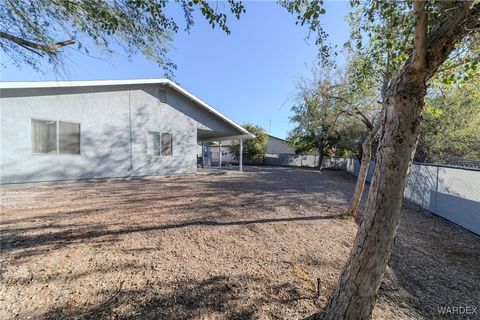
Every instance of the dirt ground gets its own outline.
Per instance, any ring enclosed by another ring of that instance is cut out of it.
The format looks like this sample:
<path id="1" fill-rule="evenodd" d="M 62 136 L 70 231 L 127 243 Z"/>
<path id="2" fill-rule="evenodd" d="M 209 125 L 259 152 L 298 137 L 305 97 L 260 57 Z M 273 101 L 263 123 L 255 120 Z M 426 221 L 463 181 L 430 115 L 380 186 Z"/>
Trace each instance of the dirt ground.
<path id="1" fill-rule="evenodd" d="M 352 246 L 357 226 L 354 220 L 341 220 L 336 216 L 346 210 L 354 188 L 355 179 L 340 171 L 318 171 L 292 168 L 247 167 L 244 174 L 202 175 L 122 181 L 99 181 L 1 186 L 1 228 L 0 319 L 13 319 L 298 319 L 310 316 L 322 307 L 334 288 L 336 280 Z M 374 315 L 374 319 L 459 319 L 440 315 L 438 308 L 460 306 L 480 307 L 480 237 L 435 216 L 413 204 L 405 203 L 388 274 L 382 285 Z M 321 282 L 320 298 L 316 296 L 317 277 Z M 470 319 L 480 318 L 480 309 L 476 315 L 464 316 Z"/>

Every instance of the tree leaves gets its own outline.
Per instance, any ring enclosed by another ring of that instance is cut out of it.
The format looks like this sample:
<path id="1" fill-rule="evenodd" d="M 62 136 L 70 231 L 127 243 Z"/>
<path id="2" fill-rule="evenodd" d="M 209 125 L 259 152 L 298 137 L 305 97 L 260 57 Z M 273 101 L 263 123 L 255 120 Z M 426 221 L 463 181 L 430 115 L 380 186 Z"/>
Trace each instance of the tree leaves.
<path id="1" fill-rule="evenodd" d="M 480 75 L 477 74 L 468 81 L 460 84 L 452 84 L 446 85 L 439 81 L 435 81 L 426 100 L 426 104 L 424 112 L 419 141 L 415 157 L 415 161 L 428 162 L 445 163 L 450 158 L 480 159 L 480 96 L 478 89 L 480 85 Z"/>
<path id="2" fill-rule="evenodd" d="M 319 46 L 319 50 L 318 57 L 324 66 L 331 66 L 336 63 L 332 59 L 337 53 L 334 46 L 327 42 L 328 35 L 323 28 L 321 22 L 321 16 L 326 13 L 323 0 L 278 0 L 279 4 L 287 9 L 288 12 L 296 15 L 297 19 L 296 24 L 303 26 L 308 26 L 309 32 L 308 38 L 313 33 L 315 36 L 315 44 Z"/>
<path id="3" fill-rule="evenodd" d="M 252 139 L 246 139 L 243 143 L 243 152 L 245 159 L 253 164 L 261 164 L 264 160 L 266 156 L 267 150 L 267 145 L 269 138 L 264 129 L 258 125 L 254 125 L 250 123 L 246 123 L 241 126 L 244 128 L 256 137 Z M 230 151 L 236 160 L 239 160 L 239 144 L 234 145 L 230 146 Z"/>
<path id="4" fill-rule="evenodd" d="M 76 38 L 80 44 L 77 48 L 88 55 L 88 47 L 95 47 L 101 52 L 110 52 L 114 43 L 122 49 L 121 53 L 130 58 L 139 52 L 163 68 L 166 74 L 171 76 L 173 71 L 176 67 L 174 63 L 168 59 L 167 53 L 170 48 L 170 42 L 179 29 L 178 21 L 167 15 L 166 4 L 172 6 L 179 5 L 183 10 L 187 32 L 194 24 L 192 12 L 197 8 L 212 27 L 217 26 L 226 33 L 230 33 L 227 23 L 227 13 L 230 12 L 237 20 L 245 10 L 241 1 L 230 0 L 223 6 L 223 10 L 214 9 L 209 2 L 202 0 L 176 0 L 170 3 L 165 0 L 119 0 L 107 1 L 85 0 L 74 1 L 68 0 L 36 0 L 32 1 L 14 0 L 0 1 L 0 31 L 7 30 L 10 34 L 41 45 L 55 43 L 59 37 L 71 39 Z M 60 50 L 49 52 L 39 52 L 34 48 L 26 48 L 12 42 L 5 38 L 0 37 L 0 48 L 18 67 L 24 62 L 39 71 L 46 67 L 44 62 L 49 62 L 57 66 L 65 64 L 65 57 Z M 47 59 L 41 58 L 41 54 L 46 54 Z"/>
<path id="5" fill-rule="evenodd" d="M 298 102 L 291 107 L 292 115 L 289 120 L 295 124 L 295 128 L 289 133 L 288 141 L 300 152 L 309 152 L 322 150 L 328 146 L 332 146 L 338 138 L 338 130 L 337 122 L 342 115 L 342 107 L 345 102 L 337 98 L 341 93 L 342 87 L 336 81 L 332 75 L 325 72 L 317 76 L 319 77 L 310 83 L 305 83 L 301 84 Z"/>

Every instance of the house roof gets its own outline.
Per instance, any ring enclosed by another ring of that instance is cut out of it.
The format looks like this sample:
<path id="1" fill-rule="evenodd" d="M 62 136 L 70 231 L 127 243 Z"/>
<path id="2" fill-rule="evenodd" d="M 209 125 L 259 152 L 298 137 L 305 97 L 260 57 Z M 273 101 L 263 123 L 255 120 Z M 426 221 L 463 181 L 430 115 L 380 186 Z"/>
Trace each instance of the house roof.
<path id="1" fill-rule="evenodd" d="M 284 142 L 289 143 L 284 139 L 282 139 L 271 135 L 267 135 L 271 138 L 273 138 Z"/>
<path id="2" fill-rule="evenodd" d="M 37 81 L 15 82 L 4 82 L 0 81 L 0 89 L 19 89 L 42 88 L 82 87 L 108 86 L 129 85 L 158 84 L 167 85 L 187 98 L 193 101 L 198 105 L 215 115 L 234 127 L 245 135 L 245 138 L 253 138 L 254 136 L 241 126 L 218 111 L 197 97 L 169 79 L 159 78 L 161 79 L 141 79 L 119 80 L 93 80 L 71 81 Z"/>

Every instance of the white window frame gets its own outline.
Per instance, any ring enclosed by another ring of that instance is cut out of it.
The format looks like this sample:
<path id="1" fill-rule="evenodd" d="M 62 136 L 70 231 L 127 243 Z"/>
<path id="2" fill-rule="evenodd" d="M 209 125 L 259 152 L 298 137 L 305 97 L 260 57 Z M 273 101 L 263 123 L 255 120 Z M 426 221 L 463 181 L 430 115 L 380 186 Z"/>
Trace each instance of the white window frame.
<path id="1" fill-rule="evenodd" d="M 81 123 L 73 121 L 65 120 L 52 120 L 36 118 L 31 118 L 30 121 L 30 137 L 32 134 L 32 120 L 50 122 L 55 122 L 56 132 L 56 148 L 55 153 L 36 153 L 32 151 L 31 154 L 35 156 L 50 156 L 54 155 L 59 156 L 81 156 L 82 154 L 82 127 Z M 73 153 L 60 153 L 59 147 L 60 147 L 59 143 L 60 131 L 60 122 L 79 124 L 79 153 L 71 154 Z M 31 146 L 31 150 L 33 150 L 33 143 Z"/>
<path id="2" fill-rule="evenodd" d="M 161 155 L 161 132 L 157 131 L 149 130 L 146 133 L 146 154 L 152 157 L 160 157 Z M 152 151 L 150 154 L 149 145 L 149 136 L 152 134 L 157 134 L 159 138 L 159 154 L 157 155 L 155 154 L 152 140 Z"/>
<path id="3" fill-rule="evenodd" d="M 173 133 L 169 132 L 164 132 L 152 130 L 147 130 L 146 133 L 146 153 L 148 156 L 155 157 L 169 157 L 173 156 L 174 152 L 173 148 L 174 148 L 174 137 Z M 169 134 L 171 138 L 171 154 L 169 155 L 162 155 L 162 135 L 165 134 Z M 149 139 L 150 134 L 158 134 L 159 140 L 159 153 L 157 156 L 154 152 L 153 144 L 152 146 L 152 152 L 150 152 Z"/>
<path id="4" fill-rule="evenodd" d="M 31 118 L 30 121 L 30 126 L 31 150 L 31 154 L 36 156 L 37 155 L 41 155 L 39 156 L 46 155 L 58 155 L 58 129 L 59 131 L 58 121 L 54 120 L 46 119 L 35 118 Z M 53 122 L 55 122 L 56 134 L 55 149 L 55 153 L 41 153 L 33 152 L 33 141 L 32 137 L 33 133 L 33 127 L 32 122 L 34 121 Z"/>

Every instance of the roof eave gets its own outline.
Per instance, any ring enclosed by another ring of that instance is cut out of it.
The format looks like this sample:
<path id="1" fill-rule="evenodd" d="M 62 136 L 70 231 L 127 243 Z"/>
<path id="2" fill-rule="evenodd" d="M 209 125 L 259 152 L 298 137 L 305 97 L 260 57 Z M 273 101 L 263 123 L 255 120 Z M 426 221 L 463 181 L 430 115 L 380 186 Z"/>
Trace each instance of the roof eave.
<path id="1" fill-rule="evenodd" d="M 208 111 L 212 113 L 242 133 L 242 134 L 251 135 L 248 131 L 238 124 L 197 97 L 169 79 L 161 78 L 159 79 L 143 79 L 121 80 L 102 80 L 80 81 L 42 81 L 20 82 L 0 82 L 0 89 L 24 89 L 72 87 L 83 87 L 102 86 L 125 85 L 159 84 L 168 85 L 181 94 L 190 99 Z"/>

